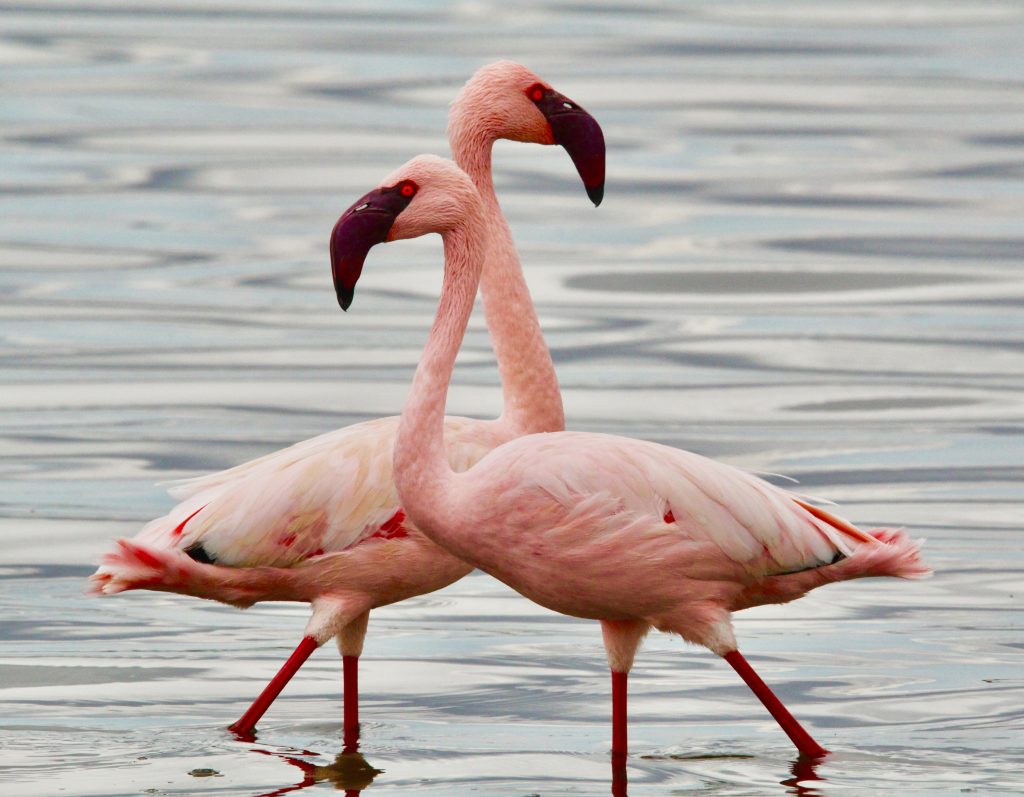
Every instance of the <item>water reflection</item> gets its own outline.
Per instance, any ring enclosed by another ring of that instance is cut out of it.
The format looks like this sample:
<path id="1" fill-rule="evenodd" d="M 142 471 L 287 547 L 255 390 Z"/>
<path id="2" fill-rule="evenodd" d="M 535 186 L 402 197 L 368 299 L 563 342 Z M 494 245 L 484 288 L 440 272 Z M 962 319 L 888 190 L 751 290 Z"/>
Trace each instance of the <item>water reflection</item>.
<path id="1" fill-rule="evenodd" d="M 813 784 L 826 781 L 816 770 L 827 760 L 828 756 L 817 758 L 799 756 L 790 763 L 790 776 L 780 781 L 780 785 L 785 786 L 785 793 L 803 797 L 823 797 L 823 793 Z M 687 762 L 692 765 L 707 762 L 746 762 L 755 763 L 755 756 L 743 754 L 670 754 L 666 755 L 643 755 L 633 761 L 634 765 L 647 761 L 666 761 Z M 625 757 L 617 757 L 613 755 L 611 759 L 611 797 L 628 797 L 628 772 L 627 765 L 631 762 Z"/>
<path id="2" fill-rule="evenodd" d="M 817 773 L 817 768 L 825 759 L 800 756 L 791 763 L 790 769 L 792 777 L 782 780 L 781 784 L 788 787 L 787 793 L 797 795 L 801 797 L 823 797 L 822 793 L 813 786 L 806 785 L 807 782 L 825 781 L 825 779 Z"/>
<path id="3" fill-rule="evenodd" d="M 496 181 L 558 369 L 570 426 L 678 444 L 751 469 L 791 475 L 859 521 L 906 526 L 925 537 L 937 577 L 927 584 L 853 583 L 823 589 L 797 604 L 738 614 L 740 636 L 772 664 L 771 680 L 839 750 L 823 785 L 814 767 L 798 760 L 780 786 L 790 751 L 727 672 L 668 638 L 651 638 L 635 668 L 633 790 L 646 796 L 857 793 L 1024 793 L 1019 736 L 1024 714 L 1020 661 L 1024 431 L 1024 196 L 1022 192 L 1024 4 L 887 3 L 537 2 L 406 0 L 391 14 L 379 2 L 180 0 L 39 2 L 0 7 L 0 646 L 0 793 L 12 797 L 154 792 L 251 797 L 295 774 L 291 788 L 365 789 L 356 757 L 319 768 L 304 750 L 345 748 L 337 735 L 337 661 L 314 657 L 263 722 L 259 742 L 240 745 L 222 731 L 249 703 L 307 618 L 304 608 L 263 605 L 244 613 L 174 596 L 135 595 L 99 606 L 79 594 L 95 554 L 172 503 L 154 483 L 236 464 L 339 426 L 400 410 L 432 314 L 440 278 L 437 242 L 381 253 L 358 315 L 340 319 L 324 266 L 326 236 L 342 202 L 421 150 L 443 152 L 447 103 L 474 67 L 500 56 L 522 60 L 579 99 L 605 126 L 609 144 L 609 192 L 599 211 L 582 207 L 571 165 L 551 148 L 495 147 Z M 441 593 L 380 611 L 366 663 L 373 728 L 374 795 L 626 794 L 626 769 L 608 771 L 605 665 L 592 625 L 554 617 L 476 575 Z M 497 373 L 482 325 L 472 322 L 448 409 L 480 417 L 497 415 Z M 251 754 L 270 740 L 283 755 Z"/>
<path id="4" fill-rule="evenodd" d="M 255 797 L 272 797 L 302 790 L 319 783 L 331 783 L 336 790 L 345 791 L 345 797 L 356 797 L 371 784 L 377 775 L 384 771 L 372 766 L 359 751 L 357 741 L 344 746 L 331 764 L 321 765 L 308 761 L 298 756 L 320 756 L 317 752 L 306 750 L 298 752 L 281 752 L 268 749 L 252 748 L 251 752 L 276 757 L 299 769 L 302 773 L 302 779 L 297 783 L 270 791 L 261 793 Z"/>

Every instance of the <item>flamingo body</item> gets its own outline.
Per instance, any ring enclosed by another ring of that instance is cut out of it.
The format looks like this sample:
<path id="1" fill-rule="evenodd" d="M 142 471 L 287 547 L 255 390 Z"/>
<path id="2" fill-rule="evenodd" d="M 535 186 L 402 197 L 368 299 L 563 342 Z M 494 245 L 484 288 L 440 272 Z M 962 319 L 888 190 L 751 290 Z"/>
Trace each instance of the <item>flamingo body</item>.
<path id="1" fill-rule="evenodd" d="M 151 522 L 133 539 L 120 539 L 90 580 L 93 592 L 109 595 L 135 588 L 174 592 L 246 607 L 260 600 L 309 601 L 313 610 L 302 641 L 269 686 L 232 729 L 245 736 L 316 646 L 335 636 L 344 660 L 346 734 L 352 731 L 356 710 L 354 659 L 361 654 L 370 609 L 445 587 L 473 569 L 427 539 L 402 511 L 393 480 L 392 455 L 399 419 L 391 417 L 343 428 L 225 471 L 179 483 L 171 492 L 182 502 L 165 516 Z M 595 205 L 603 195 L 604 140 L 594 118 L 523 66 L 505 61 L 483 67 L 469 80 L 451 107 L 449 136 L 454 154 L 481 188 L 489 237 L 484 246 L 488 270 L 481 284 L 487 321 L 503 383 L 503 416 L 493 421 L 447 418 L 449 467 L 463 471 L 493 447 L 524 433 L 563 429 L 564 417 L 557 379 L 525 282 L 510 230 L 495 197 L 491 172 L 491 147 L 497 138 L 564 146 Z M 352 291 L 336 282 L 339 298 L 351 303 Z M 374 229 L 372 212 L 362 217 Z"/>
<path id="2" fill-rule="evenodd" d="M 675 633 L 723 655 L 735 646 L 727 614 L 756 604 L 788 602 L 827 582 L 869 576 L 921 576 L 928 571 L 917 561 L 917 545 L 902 532 L 884 529 L 864 532 L 819 510 L 812 514 L 799 498 L 750 474 L 690 452 L 650 442 L 602 434 L 565 432 L 519 437 L 490 452 L 469 471 L 452 478 L 452 518 L 441 531 L 431 530 L 453 553 L 492 574 L 535 602 L 564 614 L 607 621 L 634 621 Z"/>
<path id="3" fill-rule="evenodd" d="M 446 586 L 469 572 L 472 568 L 428 541 L 401 510 L 393 480 L 391 450 L 399 421 L 393 416 L 350 426 L 319 436 L 231 469 L 178 484 L 172 492 L 183 501 L 166 515 L 149 523 L 134 539 L 120 541 L 116 550 L 105 555 L 93 579 L 95 590 L 107 594 L 138 588 L 187 594 L 244 607 L 263 600 L 311 602 L 315 608 L 306 632 L 322 644 L 366 611 Z M 447 420 L 451 467 L 462 471 L 508 437 L 499 423 L 451 416 Z M 341 650 L 346 655 L 360 655 L 362 640 Z M 190 554 L 200 546 L 210 561 L 198 562 Z"/>
<path id="4" fill-rule="evenodd" d="M 870 576 L 923 577 L 930 573 L 919 558 L 920 542 L 895 529 L 864 530 L 750 474 L 683 450 L 623 437 L 567 431 L 524 435 L 501 445 L 464 472 L 455 473 L 445 460 L 443 415 L 450 378 L 472 308 L 486 235 L 486 206 L 468 177 L 453 164 L 432 156 L 418 156 L 389 176 L 377 191 L 385 195 L 397 185 L 413 185 L 407 206 L 388 210 L 388 236 L 369 244 L 439 232 L 445 242 L 445 276 L 435 321 L 415 375 L 396 438 L 394 475 L 403 507 L 426 536 L 540 604 L 562 613 L 600 620 L 613 678 L 613 758 L 623 760 L 626 752 L 625 699 L 626 677 L 643 637 L 652 626 L 708 647 L 732 665 L 804 755 L 818 757 L 828 752 L 805 731 L 738 652 L 730 612 L 756 605 L 790 601 L 825 583 Z M 333 234 L 337 252 L 359 253 L 332 258 L 336 280 L 360 274 L 366 252 L 362 204 L 356 204 L 340 218 Z"/>

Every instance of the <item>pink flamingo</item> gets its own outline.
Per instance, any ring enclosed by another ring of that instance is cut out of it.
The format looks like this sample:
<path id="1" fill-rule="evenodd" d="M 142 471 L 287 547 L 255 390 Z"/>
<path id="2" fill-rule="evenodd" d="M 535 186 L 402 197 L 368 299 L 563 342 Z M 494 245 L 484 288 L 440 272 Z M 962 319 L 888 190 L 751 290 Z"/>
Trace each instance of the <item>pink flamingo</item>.
<path id="1" fill-rule="evenodd" d="M 422 155 L 403 166 L 341 217 L 333 233 L 335 280 L 360 273 L 367 250 L 375 243 L 439 232 L 444 240 L 445 276 L 437 314 L 402 415 L 394 453 L 394 476 L 405 511 L 427 537 L 543 606 L 562 613 L 600 621 L 613 681 L 613 760 L 626 755 L 626 683 L 638 646 L 651 627 L 678 635 L 725 658 L 760 699 L 803 755 L 819 757 L 827 753 L 797 722 L 737 650 L 730 612 L 757 605 L 790 601 L 823 584 L 868 576 L 924 577 L 929 572 L 919 559 L 920 542 L 893 528 L 864 531 L 752 475 L 683 450 L 629 438 L 591 433 L 561 432 L 523 436 L 499 446 L 463 472 L 456 473 L 445 458 L 444 408 L 450 377 L 472 307 L 486 242 L 486 211 L 470 179 L 449 161 Z M 375 233 L 368 236 L 360 215 L 374 213 Z"/>
<path id="2" fill-rule="evenodd" d="M 183 502 L 130 539 L 120 539 L 91 578 L 93 592 L 108 595 L 136 588 L 174 592 L 245 607 L 262 600 L 311 602 L 312 613 L 301 642 L 269 685 L 231 729 L 245 737 L 312 651 L 334 636 L 343 658 L 344 724 L 347 739 L 358 732 L 358 665 L 371 609 L 445 587 L 472 569 L 425 538 L 402 511 L 392 477 L 392 449 L 399 418 L 391 417 L 346 427 L 219 473 L 185 481 L 170 491 Z M 450 110 L 450 134 L 454 154 L 477 182 L 486 202 L 490 239 L 483 285 L 485 310 L 503 381 L 504 413 L 493 422 L 452 416 L 447 421 L 450 466 L 464 470 L 492 448 L 523 433 L 561 430 L 565 424 L 558 384 L 509 230 L 493 191 L 490 150 L 497 137 L 566 147 L 594 203 L 601 202 L 604 176 L 604 141 L 599 125 L 584 110 L 521 65 L 503 62 L 482 68 L 467 82 Z"/>

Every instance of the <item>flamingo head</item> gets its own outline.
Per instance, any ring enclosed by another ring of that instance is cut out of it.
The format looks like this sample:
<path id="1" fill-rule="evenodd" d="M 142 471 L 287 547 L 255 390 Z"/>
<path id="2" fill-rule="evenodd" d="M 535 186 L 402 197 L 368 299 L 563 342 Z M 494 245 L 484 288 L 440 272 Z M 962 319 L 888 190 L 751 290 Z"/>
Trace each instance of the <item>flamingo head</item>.
<path id="1" fill-rule="evenodd" d="M 492 141 L 500 138 L 524 142 L 562 145 L 570 156 L 592 201 L 598 206 L 603 198 L 605 174 L 605 144 L 602 130 L 594 118 L 579 105 L 553 89 L 550 85 L 524 66 L 510 61 L 501 61 L 480 68 L 469 80 L 452 103 L 448 134 L 454 150 L 464 141 Z"/>
<path id="2" fill-rule="evenodd" d="M 333 278 L 338 302 L 343 310 L 349 309 L 368 251 L 376 244 L 399 239 L 412 238 L 435 232 L 443 234 L 463 224 L 473 214 L 482 219 L 483 211 L 479 195 L 474 185 L 461 169 L 449 160 L 430 155 L 420 155 L 409 161 L 382 181 L 380 185 L 353 203 L 340 217 L 331 234 L 330 249 Z"/>

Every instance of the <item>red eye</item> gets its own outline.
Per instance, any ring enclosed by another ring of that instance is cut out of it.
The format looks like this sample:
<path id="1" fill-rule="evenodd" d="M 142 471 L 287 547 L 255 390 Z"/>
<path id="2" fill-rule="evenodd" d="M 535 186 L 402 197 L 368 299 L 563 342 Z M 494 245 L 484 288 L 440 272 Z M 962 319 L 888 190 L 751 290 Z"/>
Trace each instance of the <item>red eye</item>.
<path id="1" fill-rule="evenodd" d="M 416 185 L 410 181 L 406 181 L 400 185 L 399 190 L 400 195 L 407 198 L 413 197 L 417 191 Z"/>
<path id="2" fill-rule="evenodd" d="M 541 84 L 538 83 L 531 86 L 527 91 L 527 95 L 532 101 L 537 102 L 541 101 L 544 97 L 545 93 L 545 87 Z"/>

